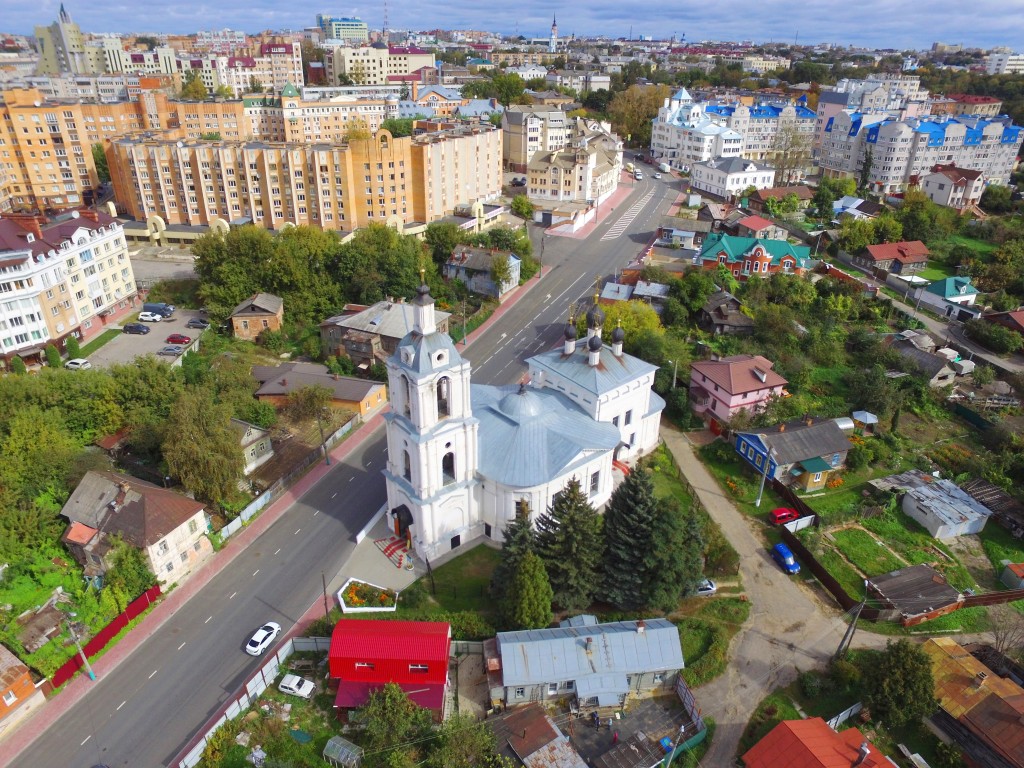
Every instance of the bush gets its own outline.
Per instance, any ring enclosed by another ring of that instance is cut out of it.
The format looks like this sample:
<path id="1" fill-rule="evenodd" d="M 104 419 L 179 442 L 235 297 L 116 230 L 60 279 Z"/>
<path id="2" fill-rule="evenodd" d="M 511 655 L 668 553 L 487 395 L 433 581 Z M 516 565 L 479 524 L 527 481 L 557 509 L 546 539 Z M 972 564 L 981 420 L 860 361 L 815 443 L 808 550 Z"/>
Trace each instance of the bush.
<path id="1" fill-rule="evenodd" d="M 853 663 L 845 659 L 837 659 L 832 661 L 829 670 L 829 675 L 837 687 L 844 690 L 853 688 L 859 685 L 861 680 L 861 670 Z"/>
<path id="2" fill-rule="evenodd" d="M 970 338 L 987 347 L 998 354 L 1008 354 L 1018 351 L 1024 344 L 1024 337 L 1008 329 L 981 319 L 967 321 L 965 325 L 965 331 Z"/>
<path id="3" fill-rule="evenodd" d="M 81 347 L 77 337 L 71 335 L 66 338 L 65 342 L 65 346 L 68 357 L 72 359 L 80 357 L 81 353 Z"/>
<path id="4" fill-rule="evenodd" d="M 805 672 L 801 672 L 798 677 L 798 681 L 801 690 L 804 696 L 809 699 L 814 699 L 821 695 L 823 679 L 816 672 L 810 671 Z"/>

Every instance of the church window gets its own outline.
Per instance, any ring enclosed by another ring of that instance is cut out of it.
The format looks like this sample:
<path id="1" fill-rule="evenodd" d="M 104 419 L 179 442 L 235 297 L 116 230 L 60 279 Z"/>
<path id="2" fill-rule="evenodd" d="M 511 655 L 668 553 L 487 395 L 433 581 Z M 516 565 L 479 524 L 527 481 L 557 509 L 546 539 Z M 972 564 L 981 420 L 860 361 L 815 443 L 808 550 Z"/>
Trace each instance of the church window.
<path id="1" fill-rule="evenodd" d="M 492 526 L 488 523 L 484 523 L 484 531 L 485 537 L 490 538 L 492 537 Z"/>
<path id="2" fill-rule="evenodd" d="M 600 483 L 600 473 L 601 472 L 597 471 L 592 473 L 590 480 L 590 495 L 593 496 L 597 494 L 599 489 Z"/>
<path id="3" fill-rule="evenodd" d="M 632 410 L 629 410 L 625 413 L 624 424 L 629 426 L 632 422 Z"/>
<path id="4" fill-rule="evenodd" d="M 446 376 L 438 380 L 436 388 L 437 400 L 438 418 L 447 418 L 450 414 L 450 396 L 451 382 Z"/>
<path id="5" fill-rule="evenodd" d="M 443 485 L 448 485 L 452 484 L 456 481 L 455 472 L 455 457 L 454 453 L 450 452 L 445 454 L 442 460 L 442 477 Z"/>
<path id="6" fill-rule="evenodd" d="M 403 375 L 402 378 L 402 396 L 403 412 L 406 417 L 411 417 L 411 400 L 409 380 Z"/>
<path id="7" fill-rule="evenodd" d="M 411 460 L 409 452 L 406 449 L 403 453 L 403 460 L 404 464 L 403 469 L 403 476 L 406 480 L 411 482 Z"/>
<path id="8" fill-rule="evenodd" d="M 461 535 L 456 535 L 451 538 L 450 542 L 452 551 L 457 548 L 461 545 Z"/>

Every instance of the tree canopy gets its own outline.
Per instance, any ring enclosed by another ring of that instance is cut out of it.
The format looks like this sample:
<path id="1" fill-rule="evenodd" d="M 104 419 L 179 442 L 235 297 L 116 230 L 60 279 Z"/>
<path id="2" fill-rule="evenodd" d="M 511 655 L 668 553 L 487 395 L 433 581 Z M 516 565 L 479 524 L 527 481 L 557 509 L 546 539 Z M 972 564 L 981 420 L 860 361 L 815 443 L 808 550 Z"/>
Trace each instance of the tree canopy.
<path id="1" fill-rule="evenodd" d="M 601 584 L 600 566 L 603 550 L 602 519 L 588 500 L 577 478 L 573 478 L 552 503 L 546 513 L 537 519 L 536 550 L 543 560 L 556 604 L 567 610 L 577 610 L 587 607 L 592 601 Z"/>
<path id="2" fill-rule="evenodd" d="M 874 718 L 896 728 L 928 716 L 935 711 L 937 704 L 934 694 L 934 683 L 930 659 L 921 648 L 905 639 L 900 639 L 894 643 L 890 641 L 875 663 L 869 666 L 864 681 L 864 702 L 869 707 Z"/>

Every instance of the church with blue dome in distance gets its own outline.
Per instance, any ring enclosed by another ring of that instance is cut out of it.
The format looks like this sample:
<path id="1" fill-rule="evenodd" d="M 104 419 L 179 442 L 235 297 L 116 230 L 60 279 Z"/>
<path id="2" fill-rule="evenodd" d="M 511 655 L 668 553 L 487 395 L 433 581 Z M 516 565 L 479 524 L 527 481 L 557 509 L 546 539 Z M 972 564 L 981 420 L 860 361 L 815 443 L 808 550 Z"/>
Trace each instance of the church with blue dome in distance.
<path id="1" fill-rule="evenodd" d="M 522 500 L 526 502 L 535 521 L 575 477 L 596 509 L 608 502 L 619 475 L 613 463 L 634 460 L 657 448 L 663 400 L 652 390 L 657 367 L 623 352 L 624 333 L 620 327 L 611 331 L 611 345 L 604 343 L 604 313 L 595 302 L 586 315 L 586 337 L 578 340 L 575 324 L 567 322 L 563 345 L 527 359 L 528 373 L 522 383 L 505 386 L 472 384 L 470 363 L 462 358 L 450 336 L 436 328 L 433 299 L 424 284 L 413 301 L 413 327 L 387 362 L 391 409 L 386 415 L 388 459 L 384 472 L 387 489 L 387 511 L 392 529 L 409 541 L 411 549 L 422 559 L 436 562 L 457 549 L 482 539 L 500 543 Z"/>

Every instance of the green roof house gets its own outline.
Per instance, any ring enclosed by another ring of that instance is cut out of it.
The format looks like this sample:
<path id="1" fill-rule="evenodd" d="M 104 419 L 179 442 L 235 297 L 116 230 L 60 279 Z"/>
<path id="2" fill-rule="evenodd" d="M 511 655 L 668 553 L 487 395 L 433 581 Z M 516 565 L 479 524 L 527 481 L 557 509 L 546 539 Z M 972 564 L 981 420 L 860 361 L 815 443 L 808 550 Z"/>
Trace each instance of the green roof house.
<path id="1" fill-rule="evenodd" d="M 936 295 L 952 303 L 968 306 L 973 306 L 978 295 L 977 289 L 971 284 L 970 277 L 952 276 L 933 282 L 924 289 L 930 293 Z"/>
<path id="2" fill-rule="evenodd" d="M 810 268 L 810 248 L 806 246 L 795 246 L 784 240 L 765 238 L 742 237 L 720 234 L 712 234 L 707 237 L 699 254 L 694 257 L 694 265 L 710 270 L 716 269 L 722 263 L 738 280 L 745 281 L 750 277 L 761 277 L 766 278 L 775 273 L 802 275 Z"/>

